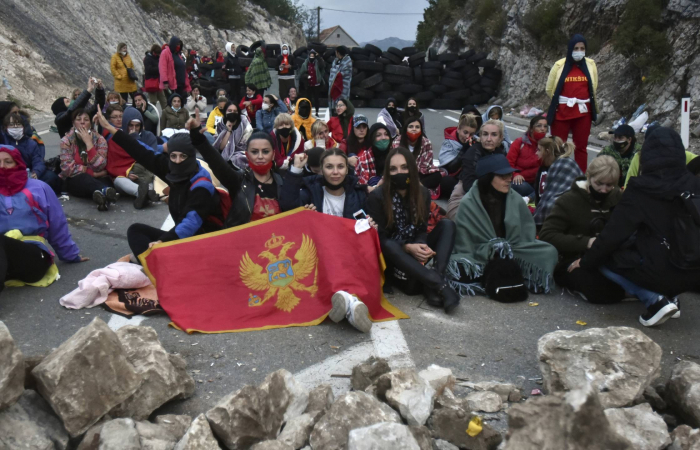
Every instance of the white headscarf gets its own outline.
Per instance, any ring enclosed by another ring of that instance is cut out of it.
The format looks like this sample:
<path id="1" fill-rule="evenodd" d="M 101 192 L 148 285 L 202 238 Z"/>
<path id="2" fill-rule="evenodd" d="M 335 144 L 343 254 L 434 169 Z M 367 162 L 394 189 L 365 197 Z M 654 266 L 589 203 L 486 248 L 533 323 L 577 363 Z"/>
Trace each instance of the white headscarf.
<path id="1" fill-rule="evenodd" d="M 233 46 L 233 43 L 229 42 L 227 42 L 225 46 L 226 51 L 230 54 L 230 55 L 235 57 L 235 50 Z"/>

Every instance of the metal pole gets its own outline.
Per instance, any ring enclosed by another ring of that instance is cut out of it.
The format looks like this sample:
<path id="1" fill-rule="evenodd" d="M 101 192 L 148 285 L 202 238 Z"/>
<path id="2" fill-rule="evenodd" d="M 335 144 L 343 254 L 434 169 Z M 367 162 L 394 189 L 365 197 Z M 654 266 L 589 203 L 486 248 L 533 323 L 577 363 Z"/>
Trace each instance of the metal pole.
<path id="1" fill-rule="evenodd" d="M 317 8 L 317 41 L 320 37 L 320 14 L 321 8 L 319 5 Z"/>
<path id="2" fill-rule="evenodd" d="M 690 99 L 690 94 L 684 94 L 681 99 L 681 136 L 683 143 L 684 147 L 687 149 L 689 145 L 689 123 L 690 105 L 689 107 Z"/>

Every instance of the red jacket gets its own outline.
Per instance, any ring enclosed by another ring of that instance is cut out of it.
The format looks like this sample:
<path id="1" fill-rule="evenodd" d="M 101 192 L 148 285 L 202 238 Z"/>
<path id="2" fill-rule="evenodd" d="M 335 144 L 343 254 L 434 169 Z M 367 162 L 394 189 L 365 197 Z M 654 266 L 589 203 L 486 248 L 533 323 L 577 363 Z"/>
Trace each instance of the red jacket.
<path id="1" fill-rule="evenodd" d="M 113 141 L 112 137 L 107 130 L 102 130 L 102 134 L 107 142 L 108 149 L 106 170 L 112 179 L 119 177 L 126 177 L 128 172 L 134 164 L 135 160 L 120 146 Z"/>
<path id="2" fill-rule="evenodd" d="M 253 98 L 248 98 L 246 95 L 242 98 L 239 104 L 239 108 L 241 112 L 247 110 L 248 117 L 252 123 L 255 119 L 257 111 L 262 108 L 263 101 L 263 97 L 259 94 L 255 94 Z M 247 101 L 251 101 L 251 105 L 246 108 L 243 103 Z"/>
<path id="3" fill-rule="evenodd" d="M 507 154 L 507 158 L 512 168 L 520 170 L 519 175 L 522 175 L 526 182 L 530 183 L 534 183 L 537 174 L 541 164 L 541 162 L 536 154 L 537 150 L 537 144 L 527 133 L 521 137 L 515 140 L 511 145 Z"/>
<path id="4" fill-rule="evenodd" d="M 338 116 L 331 118 L 327 123 L 332 137 L 343 147 L 343 142 L 344 144 L 346 139 L 343 135 L 343 130 Z M 348 124 L 347 135 L 349 136 L 353 131 L 353 118 L 351 117 Z"/>

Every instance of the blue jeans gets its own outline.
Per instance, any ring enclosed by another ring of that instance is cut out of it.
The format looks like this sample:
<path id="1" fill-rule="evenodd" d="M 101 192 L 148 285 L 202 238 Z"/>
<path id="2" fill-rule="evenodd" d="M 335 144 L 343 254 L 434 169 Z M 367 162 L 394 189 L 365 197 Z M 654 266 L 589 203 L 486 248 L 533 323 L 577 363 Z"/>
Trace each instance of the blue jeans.
<path id="1" fill-rule="evenodd" d="M 203 134 L 206 137 L 210 144 L 214 145 L 215 140 L 214 136 L 210 133 L 205 131 Z"/>
<path id="2" fill-rule="evenodd" d="M 524 181 L 520 184 L 511 183 L 511 188 L 517 192 L 517 193 L 523 197 L 529 197 L 534 200 L 534 194 L 535 190 L 532 185 Z"/>
<path id="3" fill-rule="evenodd" d="M 661 294 L 653 292 L 639 286 L 627 279 L 604 266 L 601 266 L 599 270 L 605 277 L 619 285 L 627 292 L 633 295 L 643 302 L 647 308 L 648 308 L 658 301 Z"/>

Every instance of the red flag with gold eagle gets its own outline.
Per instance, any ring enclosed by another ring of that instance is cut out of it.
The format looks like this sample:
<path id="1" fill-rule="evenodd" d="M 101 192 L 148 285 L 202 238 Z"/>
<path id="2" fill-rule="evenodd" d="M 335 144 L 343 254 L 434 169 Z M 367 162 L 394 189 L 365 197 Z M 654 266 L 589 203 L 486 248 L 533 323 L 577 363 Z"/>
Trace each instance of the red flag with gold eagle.
<path id="1" fill-rule="evenodd" d="M 187 332 L 218 333 L 256 330 L 295 326 L 308 326 L 320 324 L 330 312 L 332 294 L 341 290 L 351 293 L 365 303 L 373 322 L 409 318 L 385 299 L 382 293 L 384 263 L 377 233 L 372 229 L 359 234 L 355 232 L 355 221 L 310 211 L 301 208 L 234 228 L 157 245 L 140 256 L 144 269 L 156 287 L 160 304 L 172 320 L 174 326 Z"/>

